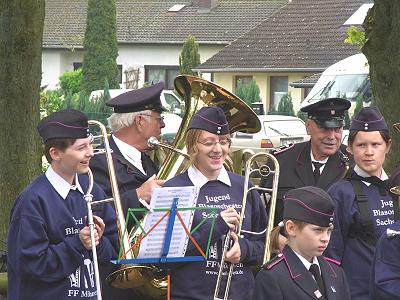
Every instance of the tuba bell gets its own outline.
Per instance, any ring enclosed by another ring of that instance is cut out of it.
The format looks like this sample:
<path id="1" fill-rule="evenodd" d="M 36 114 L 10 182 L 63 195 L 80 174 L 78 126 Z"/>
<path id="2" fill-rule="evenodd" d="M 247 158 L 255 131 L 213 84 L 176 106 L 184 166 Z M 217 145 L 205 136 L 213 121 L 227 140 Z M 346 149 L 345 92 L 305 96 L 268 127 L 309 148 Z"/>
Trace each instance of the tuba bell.
<path id="1" fill-rule="evenodd" d="M 255 133 L 261 129 L 260 121 L 254 111 L 238 97 L 214 83 L 198 77 L 187 75 L 176 76 L 174 83 L 176 90 L 184 100 L 185 104 L 185 113 L 180 127 L 174 140 L 172 147 L 172 151 L 169 151 L 157 176 L 160 179 L 166 180 L 180 173 L 186 169 L 188 165 L 188 161 L 182 153 L 186 153 L 185 144 L 187 129 L 192 117 L 201 107 L 208 106 L 218 106 L 224 111 L 229 125 L 231 134 L 239 130 Z M 164 297 L 167 292 L 167 278 L 156 266 L 144 265 L 128 265 L 121 266 L 121 270 L 116 271 L 107 278 L 108 283 L 117 288 L 133 288 L 141 294 L 157 299 Z M 133 228 L 129 235 L 129 240 L 131 243 L 137 240 L 140 234 L 138 229 Z M 151 140 L 152 144 L 159 144 L 157 141 Z"/>
<path id="2" fill-rule="evenodd" d="M 185 104 L 185 113 L 180 127 L 175 138 L 172 146 L 176 149 L 185 152 L 185 143 L 188 126 L 194 114 L 201 108 L 205 106 L 219 106 L 224 112 L 228 122 L 231 134 L 239 130 L 251 133 L 255 133 L 261 130 L 261 124 L 256 114 L 248 105 L 235 95 L 216 84 L 199 77 L 187 75 L 180 75 L 175 78 L 174 84 L 176 90 L 184 100 Z M 158 178 L 166 180 L 182 172 L 185 168 L 184 157 L 175 151 L 170 151 L 167 155 L 165 161 L 158 174 Z"/>

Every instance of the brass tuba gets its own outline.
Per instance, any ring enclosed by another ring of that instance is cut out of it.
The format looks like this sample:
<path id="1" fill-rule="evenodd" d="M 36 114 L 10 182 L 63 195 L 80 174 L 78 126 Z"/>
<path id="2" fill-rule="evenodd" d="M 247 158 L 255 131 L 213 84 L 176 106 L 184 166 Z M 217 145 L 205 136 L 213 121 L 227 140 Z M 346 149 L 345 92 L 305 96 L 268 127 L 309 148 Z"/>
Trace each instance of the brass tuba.
<path id="1" fill-rule="evenodd" d="M 183 171 L 187 166 L 187 161 L 182 152 L 185 153 L 185 143 L 188 126 L 194 114 L 203 106 L 218 106 L 224 111 L 230 128 L 230 134 L 241 129 L 250 133 L 257 133 L 261 128 L 261 124 L 257 116 L 251 108 L 238 97 L 221 87 L 209 81 L 198 77 L 187 75 L 176 76 L 174 83 L 176 91 L 181 95 L 185 103 L 185 113 L 180 127 L 172 145 L 173 151 L 169 151 L 157 176 L 160 179 L 169 179 Z M 157 299 L 165 296 L 167 292 L 167 276 L 161 276 L 156 266 L 144 265 L 127 265 L 110 275 L 106 280 L 113 286 L 119 288 L 134 288 L 140 293 Z M 135 241 L 140 233 L 134 228 L 130 234 L 129 241 Z M 158 141 L 152 141 L 157 145 Z"/>

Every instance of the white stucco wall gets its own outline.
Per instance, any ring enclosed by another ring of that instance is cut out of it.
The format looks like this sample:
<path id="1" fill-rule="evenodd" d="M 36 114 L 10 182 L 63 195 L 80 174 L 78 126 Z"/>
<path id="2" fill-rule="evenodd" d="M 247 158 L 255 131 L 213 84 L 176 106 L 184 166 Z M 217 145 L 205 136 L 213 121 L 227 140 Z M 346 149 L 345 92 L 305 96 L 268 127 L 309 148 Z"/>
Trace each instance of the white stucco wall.
<path id="1" fill-rule="evenodd" d="M 158 65 L 179 66 L 179 56 L 183 45 L 120 45 L 119 50 L 119 55 L 117 59 L 117 64 L 122 65 L 122 70 L 123 74 L 125 70 L 130 67 L 140 67 L 140 75 L 139 86 L 142 86 L 144 82 L 144 65 Z M 83 62 L 83 51 L 78 49 L 71 51 L 60 49 L 43 49 L 42 54 L 42 86 L 47 85 L 49 89 L 55 89 L 58 83 L 58 77 L 67 71 L 73 70 L 73 62 Z M 221 50 L 224 45 L 200 45 L 199 48 L 201 62 L 203 62 Z M 123 76 L 123 82 L 125 81 L 124 74 Z M 205 76 L 209 78 L 210 75 Z"/>
<path id="2" fill-rule="evenodd" d="M 56 87 L 61 70 L 61 52 L 57 50 L 48 50 L 46 51 L 42 51 L 42 73 L 41 86 L 47 86 L 48 89 L 53 89 Z"/>

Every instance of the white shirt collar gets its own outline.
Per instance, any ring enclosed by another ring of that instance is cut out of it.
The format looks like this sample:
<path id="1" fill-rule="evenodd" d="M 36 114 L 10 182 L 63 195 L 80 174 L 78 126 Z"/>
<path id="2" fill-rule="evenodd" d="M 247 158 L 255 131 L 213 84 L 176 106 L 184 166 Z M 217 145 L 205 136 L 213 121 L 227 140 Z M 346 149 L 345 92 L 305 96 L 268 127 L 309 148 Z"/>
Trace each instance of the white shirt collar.
<path id="1" fill-rule="evenodd" d="M 360 176 L 365 178 L 367 177 L 371 177 L 371 175 L 370 175 L 359 167 L 358 165 L 355 165 L 354 170 L 356 174 Z M 381 176 L 379 177 L 381 180 L 385 180 L 389 179 L 389 178 L 386 172 L 382 168 Z M 372 183 L 363 181 L 367 186 L 372 185 L 370 184 Z"/>
<path id="2" fill-rule="evenodd" d="M 329 158 L 330 157 L 328 157 L 323 160 L 316 160 L 313 155 L 312 150 L 310 150 L 310 155 L 312 163 L 313 162 L 318 162 L 324 164 L 326 164 Z"/>
<path id="3" fill-rule="evenodd" d="M 84 193 L 80 184 L 78 180 L 78 176 L 76 174 L 75 177 L 75 185 L 71 185 L 63 178 L 57 173 L 54 170 L 50 165 L 47 170 L 45 174 L 46 178 L 48 179 L 50 183 L 63 199 L 65 200 L 70 190 L 72 189 L 76 190 L 76 189 L 84 195 Z"/>
<path id="4" fill-rule="evenodd" d="M 141 153 L 139 150 L 132 146 L 119 139 L 114 135 L 112 135 L 112 137 L 121 153 L 126 160 L 127 160 L 144 174 L 146 174 L 142 165 L 141 157 Z"/>
<path id="5" fill-rule="evenodd" d="M 194 185 L 194 186 L 198 186 L 200 188 L 204 185 L 210 180 L 203 174 L 193 165 L 191 165 L 188 169 L 188 174 L 189 178 Z M 223 166 L 217 178 L 217 180 L 229 186 L 231 186 L 231 182 L 228 174 L 225 168 Z"/>
<path id="6" fill-rule="evenodd" d="M 309 270 L 311 265 L 313 264 L 317 264 L 319 267 L 319 263 L 317 257 L 314 256 L 313 261 L 311 263 L 306 259 L 302 256 L 292 249 L 293 251 L 297 256 L 306 268 L 308 270 Z"/>

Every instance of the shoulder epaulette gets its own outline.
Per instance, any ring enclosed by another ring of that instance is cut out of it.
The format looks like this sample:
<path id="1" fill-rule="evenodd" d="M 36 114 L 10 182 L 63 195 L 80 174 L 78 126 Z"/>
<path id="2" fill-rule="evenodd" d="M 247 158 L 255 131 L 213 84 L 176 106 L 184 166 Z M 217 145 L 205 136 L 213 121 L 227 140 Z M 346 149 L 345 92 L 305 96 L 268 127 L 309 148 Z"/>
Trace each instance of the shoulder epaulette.
<path id="1" fill-rule="evenodd" d="M 284 260 L 284 258 L 283 253 L 282 255 L 281 253 L 277 255 L 272 259 L 263 265 L 263 268 L 268 270 L 270 269 L 279 263 Z"/>
<path id="2" fill-rule="evenodd" d="M 290 149 L 294 146 L 294 143 L 290 143 L 282 145 L 279 147 L 277 147 L 271 150 L 270 153 L 274 155 L 277 155 L 286 151 Z"/>
<path id="3" fill-rule="evenodd" d="M 325 257 L 324 258 L 325 260 L 329 262 L 331 262 L 337 265 L 338 266 L 342 265 L 340 264 L 342 263 L 338 261 L 331 258 Z"/>

